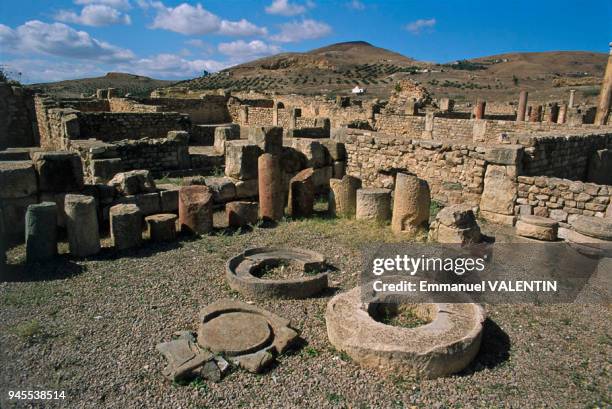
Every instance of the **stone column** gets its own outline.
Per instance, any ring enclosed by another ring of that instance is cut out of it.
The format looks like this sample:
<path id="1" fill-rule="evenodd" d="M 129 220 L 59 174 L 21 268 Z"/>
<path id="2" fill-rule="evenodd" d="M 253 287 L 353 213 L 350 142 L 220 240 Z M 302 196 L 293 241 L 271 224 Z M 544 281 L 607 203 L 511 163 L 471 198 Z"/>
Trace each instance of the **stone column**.
<path id="1" fill-rule="evenodd" d="M 143 216 L 138 207 L 134 204 L 118 204 L 110 208 L 110 224 L 111 236 L 114 247 L 118 250 L 122 250 L 140 246 L 142 241 L 142 222 Z"/>
<path id="2" fill-rule="evenodd" d="M 174 214 L 154 214 L 156 215 L 147 216 L 145 219 L 147 226 L 150 239 L 155 242 L 170 241 L 174 240 L 176 237 L 176 224 L 177 216 Z"/>
<path id="3" fill-rule="evenodd" d="M 89 196 L 74 194 L 67 194 L 64 201 L 65 218 L 69 244 L 70 253 L 77 257 L 86 257 L 98 253 L 100 249 L 100 241 L 97 215 L 95 199 Z"/>
<path id="4" fill-rule="evenodd" d="M 575 89 L 571 89 L 570 91 L 568 107 L 571 108 L 573 108 L 574 107 L 575 95 L 576 90 Z"/>
<path id="5" fill-rule="evenodd" d="M 567 112 L 568 107 L 565 103 L 560 106 L 557 122 L 558 124 L 562 124 L 566 122 Z"/>
<path id="6" fill-rule="evenodd" d="M 610 52 L 608 58 L 607 66 L 605 72 L 602 84 L 599 98 L 599 102 L 596 115 L 595 122 L 596 125 L 605 125 L 607 122 L 611 106 L 612 94 L 612 42 L 609 44 L 610 48 Z"/>
<path id="7" fill-rule="evenodd" d="M 356 195 L 356 219 L 361 220 L 375 220 L 380 223 L 388 221 L 391 217 L 391 190 L 382 188 L 366 188 L 357 190 Z"/>
<path id="8" fill-rule="evenodd" d="M 259 200 L 259 211 L 260 217 L 264 220 L 278 221 L 283 217 L 284 211 L 284 203 L 281 182 L 282 181 L 278 156 L 264 152 L 258 159 L 258 178 Z"/>
<path id="9" fill-rule="evenodd" d="M 52 202 L 41 202 L 43 203 L 29 205 L 26 212 L 25 221 L 26 225 L 25 230 L 26 256 L 27 262 L 45 261 L 54 257 L 57 253 L 57 205 Z"/>
<path id="10" fill-rule="evenodd" d="M 181 231 L 184 231 L 196 234 L 206 234 L 213 230 L 213 211 L 212 207 L 213 201 L 213 196 L 208 187 L 201 185 L 192 185 L 181 187 L 179 191 L 179 223 L 181 227 Z"/>
<path id="11" fill-rule="evenodd" d="M 356 191 L 361 188 L 361 179 L 346 174 L 342 179 L 330 179 L 330 187 L 328 204 L 329 208 L 329 211 L 332 215 L 344 217 L 353 217 L 356 213 Z"/>
<path id="12" fill-rule="evenodd" d="M 433 139 L 433 135 L 434 123 L 435 119 L 433 110 L 428 110 L 427 112 L 426 110 L 425 121 L 425 127 L 421 137 L 424 139 Z"/>
<path id="13" fill-rule="evenodd" d="M 289 187 L 288 211 L 291 216 L 296 217 L 307 217 L 313 214 L 315 187 L 313 181 L 313 176 L 314 172 L 312 168 L 307 168 L 300 172 L 290 180 Z"/>
<path id="14" fill-rule="evenodd" d="M 541 121 L 542 113 L 542 105 L 539 105 L 532 107 L 529 118 L 529 122 L 539 122 Z"/>
<path id="15" fill-rule="evenodd" d="M 225 209 L 229 227 L 243 227 L 249 225 L 254 225 L 258 219 L 258 202 L 240 201 L 226 202 Z"/>
<path id="16" fill-rule="evenodd" d="M 525 121 L 525 116 L 527 108 L 528 96 L 528 92 L 523 90 L 524 91 L 521 91 L 519 95 L 519 99 L 517 115 L 517 122 L 521 122 Z"/>
<path id="17" fill-rule="evenodd" d="M 486 101 L 482 100 L 477 100 L 476 106 L 474 111 L 474 115 L 475 119 L 484 119 L 485 115 L 486 105 Z"/>
<path id="18" fill-rule="evenodd" d="M 551 123 L 557 123 L 558 118 L 560 109 L 559 110 L 559 105 L 556 103 L 552 103 L 550 106 L 550 113 L 548 118 L 548 122 Z"/>
<path id="19" fill-rule="evenodd" d="M 397 234 L 403 233 L 414 234 L 426 226 L 428 222 L 429 218 L 431 198 L 428 183 L 424 180 L 418 178 L 414 175 L 402 173 L 396 175 L 392 220 L 391 227 L 393 232 Z"/>

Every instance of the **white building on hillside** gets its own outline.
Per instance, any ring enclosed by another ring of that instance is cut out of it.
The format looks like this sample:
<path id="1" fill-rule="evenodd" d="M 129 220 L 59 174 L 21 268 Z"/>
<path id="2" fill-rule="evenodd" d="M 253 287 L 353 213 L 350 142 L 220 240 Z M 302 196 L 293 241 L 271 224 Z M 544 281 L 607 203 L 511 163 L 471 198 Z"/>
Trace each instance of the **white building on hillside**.
<path id="1" fill-rule="evenodd" d="M 363 94 L 365 93 L 365 89 L 363 88 L 358 87 L 360 86 L 356 86 L 350 91 L 354 94 Z"/>

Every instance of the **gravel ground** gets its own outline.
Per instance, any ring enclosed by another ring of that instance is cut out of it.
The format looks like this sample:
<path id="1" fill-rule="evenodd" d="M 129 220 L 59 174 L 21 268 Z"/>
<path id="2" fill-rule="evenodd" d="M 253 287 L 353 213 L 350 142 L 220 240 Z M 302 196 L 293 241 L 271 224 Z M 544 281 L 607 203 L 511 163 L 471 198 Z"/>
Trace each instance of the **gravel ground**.
<path id="1" fill-rule="evenodd" d="M 543 407 L 559 408 L 610 407 L 612 332 L 609 306 L 568 304 L 540 306 L 522 305 L 486 305 L 488 316 L 481 351 L 471 366 L 461 374 L 437 380 L 382 378 L 374 371 L 363 369 L 332 348 L 327 339 L 324 317 L 325 306 L 333 294 L 356 286 L 361 264 L 360 245 L 379 240 L 393 240 L 388 228 L 356 221 L 314 219 L 281 223 L 277 228 L 257 228 L 245 234 L 219 231 L 216 235 L 164 244 L 147 244 L 135 251 L 117 253 L 107 248 L 97 257 L 76 262 L 64 255 L 54 262 L 27 268 L 17 264 L 23 259 L 23 245 L 10 251 L 13 275 L 24 279 L 19 281 L 12 277 L 0 284 L 0 407 L 141 408 L 225 408 L 348 407 L 352 408 Z M 333 290 L 315 299 L 257 301 L 257 305 L 290 319 L 303 338 L 304 345 L 278 360 L 278 364 L 265 374 L 255 375 L 236 370 L 218 384 L 197 382 L 184 386 L 173 384 L 160 375 L 165 362 L 154 346 L 177 330 L 195 329 L 198 310 L 216 300 L 229 297 L 252 302 L 229 288 L 224 279 L 224 262 L 247 247 L 267 245 L 297 246 L 322 252 L 337 269 L 330 274 Z M 8 390 L 64 390 L 67 400 L 53 403 L 18 403 L 7 401 Z"/>

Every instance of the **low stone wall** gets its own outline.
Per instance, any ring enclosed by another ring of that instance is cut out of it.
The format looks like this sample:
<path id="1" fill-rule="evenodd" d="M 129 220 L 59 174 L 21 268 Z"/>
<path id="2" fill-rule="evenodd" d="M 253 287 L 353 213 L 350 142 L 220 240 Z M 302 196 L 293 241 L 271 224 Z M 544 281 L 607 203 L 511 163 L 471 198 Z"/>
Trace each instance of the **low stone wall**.
<path id="1" fill-rule="evenodd" d="M 347 173 L 361 178 L 365 186 L 393 188 L 394 172 L 398 170 L 407 170 L 428 182 L 434 199 L 446 204 L 466 202 L 475 205 L 479 204 L 485 170 L 484 149 L 471 144 L 449 144 L 432 141 L 391 136 L 378 133 L 361 133 L 348 131 L 336 134 L 336 139 L 345 144 L 347 155 Z"/>
<path id="2" fill-rule="evenodd" d="M 542 176 L 533 177 L 529 176 L 518 176 L 518 187 L 517 213 L 531 212 L 539 216 L 549 217 L 563 223 L 571 223 L 577 215 L 603 217 L 610 202 L 612 191 L 612 186 L 600 185 L 569 180 Z"/>
<path id="3" fill-rule="evenodd" d="M 108 142 L 116 141 L 124 139 L 156 138 L 165 137 L 168 132 L 172 130 L 188 130 L 191 126 L 189 119 L 186 115 L 174 112 L 152 113 L 114 113 L 104 112 L 86 113 L 82 112 L 77 114 L 80 134 L 80 139 L 93 138 Z"/>

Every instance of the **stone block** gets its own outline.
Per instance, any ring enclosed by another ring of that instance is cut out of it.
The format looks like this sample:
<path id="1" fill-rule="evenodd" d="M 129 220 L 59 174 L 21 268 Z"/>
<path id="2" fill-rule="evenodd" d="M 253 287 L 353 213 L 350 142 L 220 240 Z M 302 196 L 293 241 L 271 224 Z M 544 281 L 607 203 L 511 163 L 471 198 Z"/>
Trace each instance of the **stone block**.
<path id="1" fill-rule="evenodd" d="M 320 191 L 325 188 L 329 187 L 330 180 L 333 176 L 333 166 L 327 166 L 323 167 L 314 169 L 312 178 L 315 189 Z"/>
<path id="2" fill-rule="evenodd" d="M 28 263 L 35 262 L 45 261 L 50 259 L 57 255 L 57 205 L 52 202 L 41 202 L 43 203 L 29 205 L 26 212 L 25 230 L 26 258 Z"/>
<path id="3" fill-rule="evenodd" d="M 250 143 L 258 146 L 265 153 L 270 153 L 276 155 L 280 155 L 282 150 L 283 128 L 275 126 L 269 127 L 255 126 L 249 128 L 247 138 Z"/>
<path id="4" fill-rule="evenodd" d="M 242 180 L 257 179 L 257 167 L 258 157 L 262 154 L 262 150 L 256 145 L 251 144 L 247 141 L 240 140 L 226 142 L 225 163 L 225 174 L 230 177 Z"/>
<path id="5" fill-rule="evenodd" d="M 33 155 L 33 162 L 38 176 L 39 190 L 43 192 L 77 192 L 83 189 L 84 183 L 83 169 L 81 159 L 76 153 L 66 152 L 48 152 L 35 152 Z"/>
<path id="6" fill-rule="evenodd" d="M 112 179 L 115 175 L 123 170 L 122 160 L 119 158 L 113 158 L 109 159 L 97 159 L 91 160 L 90 165 L 90 172 L 93 177 L 93 183 L 106 183 Z"/>
<path id="7" fill-rule="evenodd" d="M 292 147 L 303 154 L 306 159 L 306 167 L 319 168 L 330 164 L 331 162 L 329 154 L 327 150 L 319 141 L 315 139 L 296 138 L 292 140 Z"/>
<path id="8" fill-rule="evenodd" d="M 294 148 L 284 146 L 282 152 L 280 162 L 281 170 L 286 173 L 293 174 L 305 168 L 307 160 L 305 155 Z"/>
<path id="9" fill-rule="evenodd" d="M 36 175 L 32 161 L 29 160 L 25 161 L 6 161 L 0 162 L 0 199 L 11 199 L 25 197 L 37 194 L 38 190 Z"/>
<path id="10" fill-rule="evenodd" d="M 236 132 L 235 128 L 227 126 L 217 127 L 214 134 L 214 148 L 217 153 L 225 154 L 225 145 L 226 141 L 235 140 L 240 138 L 239 132 Z"/>
<path id="11" fill-rule="evenodd" d="M 180 230 L 196 234 L 205 234 L 211 232 L 213 228 L 213 211 L 212 207 L 213 201 L 213 196 L 208 187 L 199 185 L 181 187 L 179 193 L 179 222 L 181 226 Z"/>
<path id="12" fill-rule="evenodd" d="M 138 208 L 144 217 L 152 214 L 161 213 L 161 207 L 160 194 L 156 192 L 152 193 L 143 193 L 135 195 L 135 203 Z"/>
<path id="13" fill-rule="evenodd" d="M 232 180 L 228 177 L 205 177 L 205 185 L 209 188 L 213 195 L 213 201 L 216 203 L 223 203 L 234 200 L 236 197 L 236 188 Z"/>
<path id="14" fill-rule="evenodd" d="M 119 204 L 110 208 L 110 222 L 111 236 L 114 247 L 118 250 L 122 250 L 140 246 L 142 241 L 142 219 L 143 215 L 137 206 L 133 204 Z"/>
<path id="15" fill-rule="evenodd" d="M 249 225 L 254 225 L 258 220 L 258 202 L 236 201 L 226 203 L 225 209 L 229 227 L 243 227 Z"/>
<path id="16" fill-rule="evenodd" d="M 486 148 L 484 158 L 487 162 L 498 165 L 518 165 L 521 163 L 523 152 L 523 147 L 520 145 L 508 145 L 501 147 L 496 147 Z"/>
<path id="17" fill-rule="evenodd" d="M 135 195 L 141 193 L 147 193 L 154 192 L 156 189 L 154 181 L 148 170 L 134 170 L 132 171 L 119 173 L 114 176 L 108 183 L 109 186 L 113 186 L 121 195 Z"/>
<path id="18" fill-rule="evenodd" d="M 346 149 L 344 143 L 339 142 L 329 139 L 321 139 L 320 142 L 326 149 L 332 161 L 344 161 L 346 158 Z"/>
<path id="19" fill-rule="evenodd" d="M 4 199 L 0 200 L 0 206 L 4 219 L 5 234 L 12 241 L 16 239 L 22 241 L 24 236 L 25 228 L 25 215 L 28 206 L 37 203 L 38 199 L 36 195 L 18 198 Z"/>
<path id="20" fill-rule="evenodd" d="M 98 253 L 100 249 L 100 244 L 97 211 L 94 197 L 74 194 L 68 194 L 65 198 L 65 203 L 66 225 L 69 243 L 70 253 L 77 257 L 86 257 Z"/>
<path id="21" fill-rule="evenodd" d="M 178 211 L 178 196 L 180 187 L 176 185 L 168 184 L 161 184 L 156 187 L 159 189 L 161 207 L 161 211 L 167 213 L 173 213 Z"/>
<path id="22" fill-rule="evenodd" d="M 147 225 L 148 233 L 151 240 L 156 242 L 171 241 L 176 238 L 176 226 L 177 216 L 174 214 L 158 214 L 154 215 L 148 216 L 145 219 Z"/>
<path id="23" fill-rule="evenodd" d="M 517 187 L 513 177 L 508 174 L 507 166 L 499 165 L 488 165 L 485 175 L 484 182 L 484 187 L 479 208 L 484 211 L 506 215 L 513 215 L 515 202 L 518 196 Z"/>
<path id="24" fill-rule="evenodd" d="M 251 198 L 258 196 L 258 179 L 252 179 L 250 180 L 235 180 L 233 181 L 235 185 L 236 191 L 236 196 L 238 199 Z"/>

